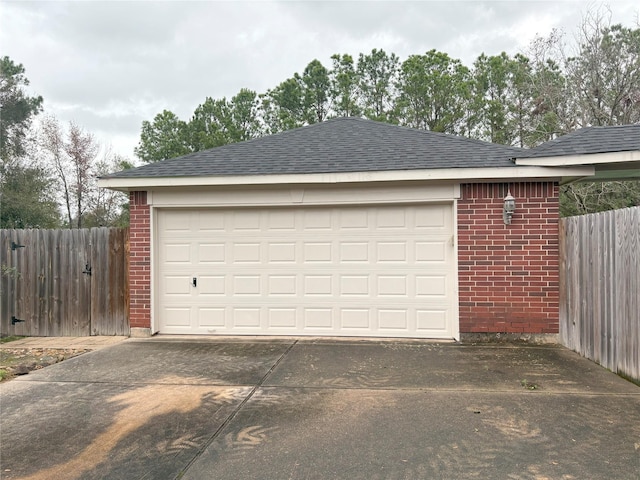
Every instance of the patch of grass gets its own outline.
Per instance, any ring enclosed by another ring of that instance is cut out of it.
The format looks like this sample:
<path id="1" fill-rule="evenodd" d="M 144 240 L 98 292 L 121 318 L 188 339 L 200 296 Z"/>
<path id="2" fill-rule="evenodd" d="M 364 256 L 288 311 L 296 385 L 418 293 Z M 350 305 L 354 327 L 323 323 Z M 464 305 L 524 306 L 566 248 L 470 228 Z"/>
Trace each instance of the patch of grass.
<path id="1" fill-rule="evenodd" d="M 521 380 L 521 386 L 529 390 L 535 390 L 539 389 L 539 387 L 536 383 L 530 382 L 529 382 L 525 379 L 523 380 Z"/>
<path id="2" fill-rule="evenodd" d="M 87 352 L 88 350 L 82 349 L 30 348 L 9 348 L 5 346 L 0 351 L 0 381 L 9 380 L 17 375 L 21 375 L 29 373 L 30 371 L 40 369 Z"/>
<path id="3" fill-rule="evenodd" d="M 15 336 L 10 336 L 0 337 L 0 343 L 6 343 L 24 338 L 26 337 L 21 336 L 17 336 L 13 335 Z"/>

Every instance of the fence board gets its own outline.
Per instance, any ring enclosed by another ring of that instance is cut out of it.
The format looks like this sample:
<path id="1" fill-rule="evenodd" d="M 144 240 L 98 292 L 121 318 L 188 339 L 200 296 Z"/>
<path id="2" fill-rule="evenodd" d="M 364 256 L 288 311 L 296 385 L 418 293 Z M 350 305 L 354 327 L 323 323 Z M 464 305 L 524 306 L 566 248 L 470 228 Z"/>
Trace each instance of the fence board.
<path id="1" fill-rule="evenodd" d="M 640 206 L 626 209 L 562 219 L 560 223 L 560 337 L 564 345 L 614 371 L 640 382 Z"/>
<path id="2" fill-rule="evenodd" d="M 128 229 L 97 228 L 76 230 L 0 230 L 0 264 L 9 269 L 15 269 L 16 275 L 0 274 L 0 333 L 13 335 L 52 336 L 129 335 L 127 257 Z M 12 325 L 10 319 L 14 316 L 25 321 Z M 26 246 L 15 250 L 10 249 L 12 242 Z M 91 267 L 91 274 L 87 273 L 87 266 Z"/>
<path id="3" fill-rule="evenodd" d="M 9 305 L 9 289 L 12 288 L 13 279 L 11 274 L 11 270 L 14 266 L 12 262 L 10 244 L 11 241 L 10 236 L 6 230 L 0 230 L 0 315 L 0 319 L 6 320 L 7 318 L 10 323 L 11 310 L 12 311 Z M 2 328 L 1 332 L 5 332 Z"/>
<path id="4" fill-rule="evenodd" d="M 128 273 L 125 262 L 120 261 L 126 257 L 126 245 L 128 241 L 128 231 L 124 229 L 104 229 L 92 230 L 91 247 L 92 286 L 91 295 L 91 327 L 92 335 L 127 335 L 129 330 L 127 325 L 119 320 L 123 317 L 128 318 Z M 93 268 L 98 265 L 101 268 Z"/>

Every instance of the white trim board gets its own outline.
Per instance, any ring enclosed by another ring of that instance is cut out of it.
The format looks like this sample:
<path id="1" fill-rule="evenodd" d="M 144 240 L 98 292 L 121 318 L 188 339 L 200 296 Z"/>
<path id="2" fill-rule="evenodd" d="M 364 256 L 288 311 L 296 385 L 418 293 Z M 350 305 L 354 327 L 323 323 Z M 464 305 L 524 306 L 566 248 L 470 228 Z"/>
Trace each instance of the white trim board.
<path id="1" fill-rule="evenodd" d="M 350 184 L 382 182 L 425 181 L 479 182 L 494 181 L 536 181 L 540 180 L 558 181 L 565 177 L 587 177 L 595 174 L 594 166 L 553 167 L 549 166 L 522 166 L 510 168 L 499 167 L 485 168 L 458 168 L 391 171 L 359 172 L 307 174 L 245 175 L 221 176 L 187 176 L 165 177 L 115 177 L 98 179 L 99 187 L 127 191 L 151 189 L 159 187 L 183 187 L 237 185 L 267 185 L 338 184 L 342 183 Z"/>
<path id="2" fill-rule="evenodd" d="M 442 184 L 380 185 L 371 185 L 348 186 L 344 185 L 318 186 L 264 186 L 260 188 L 241 188 L 237 186 L 227 186 L 214 189 L 208 188 L 189 188 L 157 189 L 148 192 L 147 203 L 155 207 L 235 207 L 291 206 L 367 204 L 416 203 L 427 202 L 449 202 L 460 197 L 460 184 Z"/>

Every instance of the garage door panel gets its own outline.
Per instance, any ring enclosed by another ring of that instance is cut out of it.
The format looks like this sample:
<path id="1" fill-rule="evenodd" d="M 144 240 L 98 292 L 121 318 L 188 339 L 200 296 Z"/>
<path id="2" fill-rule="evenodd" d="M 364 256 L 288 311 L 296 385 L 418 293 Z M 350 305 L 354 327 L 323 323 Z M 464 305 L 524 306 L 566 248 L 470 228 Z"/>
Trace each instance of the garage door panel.
<path id="1" fill-rule="evenodd" d="M 170 333 L 311 335 L 414 336 L 451 338 L 455 289 L 452 205 L 403 205 L 356 207 L 335 207 L 163 210 L 157 211 L 158 253 L 156 314 L 160 331 Z M 197 287 L 192 286 L 192 278 L 197 277 Z"/>
<path id="2" fill-rule="evenodd" d="M 452 209 L 442 209 L 440 205 L 435 204 L 433 205 L 424 205 L 423 208 L 416 209 L 413 211 L 415 220 L 414 227 L 418 230 L 434 230 L 435 232 L 445 230 L 450 231 L 453 222 Z"/>
<path id="3" fill-rule="evenodd" d="M 397 331 L 407 331 L 409 326 L 409 318 L 407 309 L 402 308 L 388 309 L 383 308 L 378 310 L 377 314 L 378 324 L 378 329 L 381 331 L 388 331 L 392 330 Z"/>
<path id="4" fill-rule="evenodd" d="M 304 275 L 304 296 L 333 296 L 333 276 L 330 274 L 325 274 L 323 275 Z"/>
<path id="5" fill-rule="evenodd" d="M 296 260 L 296 243 L 292 242 L 275 242 L 269 241 L 267 245 L 267 260 L 270 264 L 279 263 L 294 263 Z"/>
<path id="6" fill-rule="evenodd" d="M 207 329 L 214 328 L 224 328 L 226 324 L 226 309 L 223 307 L 201 307 L 197 309 L 197 317 L 198 327 Z"/>
<path id="7" fill-rule="evenodd" d="M 451 289 L 447 275 L 444 274 L 440 275 L 434 274 L 432 275 L 417 275 L 415 278 L 415 295 L 420 297 L 439 298 L 444 301 L 446 300 L 448 290 Z"/>
<path id="8" fill-rule="evenodd" d="M 168 306 L 163 309 L 163 318 L 165 319 L 165 323 L 167 327 L 184 327 L 191 328 L 191 307 Z"/>
<path id="9" fill-rule="evenodd" d="M 303 329 L 332 329 L 333 325 L 333 308 L 303 308 Z"/>
<path id="10" fill-rule="evenodd" d="M 346 231 L 353 230 L 363 230 L 369 228 L 369 211 L 361 208 L 342 208 L 337 215 L 339 228 Z"/>
<path id="11" fill-rule="evenodd" d="M 268 308 L 268 328 L 283 329 L 288 332 L 297 328 L 298 313 L 296 308 Z"/>
<path id="12" fill-rule="evenodd" d="M 339 258 L 340 263 L 368 263 L 370 258 L 369 253 L 369 242 L 363 241 L 338 241 Z"/>
<path id="13" fill-rule="evenodd" d="M 173 211 L 167 210 L 163 212 L 162 218 L 160 221 L 160 227 L 164 234 L 170 235 L 181 234 L 185 234 L 189 235 L 192 231 L 191 221 L 192 217 L 190 215 L 186 215 L 181 211 L 175 210 Z"/>
<path id="14" fill-rule="evenodd" d="M 163 280 L 161 293 L 168 296 L 191 296 L 191 284 L 192 278 L 186 275 L 166 275 Z"/>
<path id="15" fill-rule="evenodd" d="M 291 214 L 289 210 L 270 210 L 267 214 L 266 230 L 270 232 L 282 233 L 283 232 L 292 232 L 296 230 L 296 216 Z"/>
<path id="16" fill-rule="evenodd" d="M 403 207 L 388 207 L 375 212 L 377 230 L 378 229 L 383 231 L 388 229 L 397 230 L 405 230 L 409 228 L 407 220 L 407 210 Z"/>
<path id="17" fill-rule="evenodd" d="M 365 274 L 363 275 L 340 275 L 339 284 L 340 285 L 339 294 L 342 297 L 368 297 L 371 291 L 370 284 L 370 276 Z"/>
<path id="18" fill-rule="evenodd" d="M 377 278 L 377 295 L 380 297 L 408 297 L 407 278 L 405 275 L 379 275 Z"/>
<path id="19" fill-rule="evenodd" d="M 295 297 L 297 294 L 297 276 L 293 274 L 287 275 L 268 275 L 267 280 L 267 286 L 268 284 L 267 292 L 269 296 L 278 296 Z"/>
<path id="20" fill-rule="evenodd" d="M 261 262 L 261 243 L 259 242 L 241 242 L 233 244 L 233 263 L 255 263 L 257 264 Z"/>
<path id="21" fill-rule="evenodd" d="M 371 318 L 371 311 L 367 308 L 339 308 L 340 313 L 339 320 L 341 329 L 349 330 L 372 331 Z"/>
<path id="22" fill-rule="evenodd" d="M 167 243 L 162 250 L 161 262 L 162 261 L 169 264 L 179 264 L 190 265 L 192 262 L 191 249 L 192 247 L 190 243 Z"/>
<path id="23" fill-rule="evenodd" d="M 418 309 L 416 313 L 416 330 L 419 332 L 439 332 L 446 328 L 448 323 L 448 318 L 449 318 L 447 310 L 443 308 L 444 309 Z"/>
<path id="24" fill-rule="evenodd" d="M 261 275 L 235 275 L 233 278 L 233 296 L 242 296 L 246 295 L 255 296 L 259 296 L 261 293 Z"/>
<path id="25" fill-rule="evenodd" d="M 301 211 L 300 215 L 301 217 L 301 231 L 308 231 L 310 230 L 316 233 L 321 232 L 330 232 L 333 228 L 333 223 L 334 217 L 333 212 L 329 209 L 309 208 Z"/>
<path id="26" fill-rule="evenodd" d="M 226 275 L 200 275 L 197 279 L 197 287 L 199 295 L 208 296 L 223 296 L 227 294 L 226 283 Z"/>
<path id="27" fill-rule="evenodd" d="M 226 223 L 227 216 L 216 210 L 200 210 L 194 214 L 193 218 L 196 222 L 195 229 L 199 232 L 205 233 L 209 232 L 213 233 L 225 231 L 227 227 Z"/>
<path id="28" fill-rule="evenodd" d="M 381 241 L 376 243 L 376 259 L 378 263 L 407 263 L 407 241 L 398 240 L 396 241 Z"/>
<path id="29" fill-rule="evenodd" d="M 239 209 L 231 212 L 229 216 L 231 221 L 229 223 L 231 232 L 243 232 L 252 231 L 257 232 L 261 230 L 262 221 L 261 223 L 262 216 L 260 211 L 252 210 L 243 210 Z"/>
<path id="30" fill-rule="evenodd" d="M 221 264 L 225 262 L 226 256 L 226 247 L 224 243 L 218 243 L 220 242 L 212 243 L 209 242 L 205 243 L 198 243 L 197 245 L 199 264 Z"/>
<path id="31" fill-rule="evenodd" d="M 332 260 L 332 241 L 326 241 L 324 242 L 303 242 L 303 254 L 302 263 L 330 263 Z"/>
<path id="32" fill-rule="evenodd" d="M 439 263 L 443 265 L 450 261 L 451 252 L 450 251 L 450 238 L 430 241 L 416 241 L 414 245 L 415 261 L 419 263 L 430 263 L 435 264 Z"/>
<path id="33" fill-rule="evenodd" d="M 248 328 L 259 329 L 261 324 L 261 307 L 232 307 L 231 312 L 231 321 L 232 323 L 231 328 L 237 328 L 246 329 Z"/>

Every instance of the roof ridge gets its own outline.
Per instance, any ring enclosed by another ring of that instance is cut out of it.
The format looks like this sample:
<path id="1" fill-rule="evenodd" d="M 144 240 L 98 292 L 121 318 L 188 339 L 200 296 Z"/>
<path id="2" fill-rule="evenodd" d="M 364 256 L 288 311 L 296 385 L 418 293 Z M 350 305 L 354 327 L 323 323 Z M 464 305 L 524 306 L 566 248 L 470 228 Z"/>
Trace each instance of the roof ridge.
<path id="1" fill-rule="evenodd" d="M 393 127 L 418 134 L 425 135 L 433 135 L 449 139 L 455 139 L 477 145 L 481 145 L 485 147 L 501 147 L 520 150 L 525 150 L 524 148 L 516 146 L 496 143 L 472 138 L 461 135 L 435 131 L 427 129 L 422 129 L 380 121 L 373 120 L 360 117 L 335 117 L 326 121 L 330 121 L 340 119 L 344 120 L 349 119 L 358 120 L 364 123 L 368 123 L 372 125 L 389 127 Z"/>
<path id="2" fill-rule="evenodd" d="M 412 128 L 358 117 L 334 117 L 326 121 L 244 141 L 189 153 L 180 157 L 144 165 L 133 170 L 113 174 L 122 177 L 236 175 L 249 175 L 331 173 L 354 171 L 379 171 L 445 168 L 460 168 L 513 167 L 512 158 L 521 155 L 521 148 L 508 145 L 501 145 L 461 136 Z"/>

